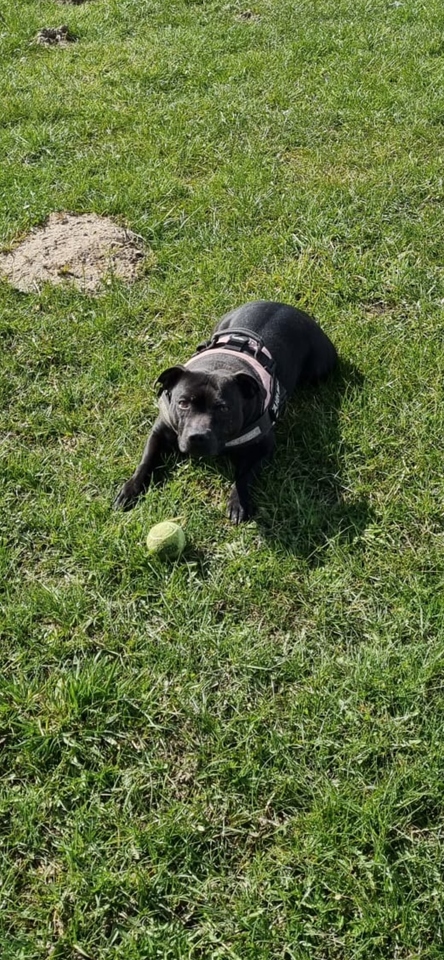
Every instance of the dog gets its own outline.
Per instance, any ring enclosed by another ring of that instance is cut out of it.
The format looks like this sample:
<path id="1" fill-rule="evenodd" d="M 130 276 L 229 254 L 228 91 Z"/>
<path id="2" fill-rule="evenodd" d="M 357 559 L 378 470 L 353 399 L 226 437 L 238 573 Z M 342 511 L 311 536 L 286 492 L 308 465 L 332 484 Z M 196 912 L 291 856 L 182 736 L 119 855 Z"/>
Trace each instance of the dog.
<path id="1" fill-rule="evenodd" d="M 228 454 L 235 466 L 235 478 L 228 504 L 228 516 L 235 525 L 247 520 L 250 515 L 250 487 L 264 461 L 271 458 L 274 445 L 274 425 L 283 410 L 285 402 L 298 386 L 319 383 L 334 369 L 338 359 L 335 347 L 313 318 L 300 310 L 282 303 L 260 300 L 245 304 L 226 314 L 216 326 L 211 339 L 200 346 L 188 362 L 168 368 L 160 374 L 159 414 L 147 441 L 141 461 L 131 478 L 125 483 L 115 500 L 115 508 L 129 509 L 147 488 L 155 470 L 169 451 L 177 449 L 183 454 L 195 457 Z"/>

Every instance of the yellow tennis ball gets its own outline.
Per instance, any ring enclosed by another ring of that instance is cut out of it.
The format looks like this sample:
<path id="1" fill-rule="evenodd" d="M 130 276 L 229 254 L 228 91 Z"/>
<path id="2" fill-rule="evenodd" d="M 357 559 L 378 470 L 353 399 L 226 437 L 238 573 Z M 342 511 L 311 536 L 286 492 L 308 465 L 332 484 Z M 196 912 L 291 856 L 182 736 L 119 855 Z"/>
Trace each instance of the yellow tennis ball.
<path id="1" fill-rule="evenodd" d="M 152 527 L 147 536 L 147 546 L 149 553 L 163 559 L 177 559 L 183 551 L 186 541 L 183 529 L 176 523 L 172 521 L 165 521 Z"/>

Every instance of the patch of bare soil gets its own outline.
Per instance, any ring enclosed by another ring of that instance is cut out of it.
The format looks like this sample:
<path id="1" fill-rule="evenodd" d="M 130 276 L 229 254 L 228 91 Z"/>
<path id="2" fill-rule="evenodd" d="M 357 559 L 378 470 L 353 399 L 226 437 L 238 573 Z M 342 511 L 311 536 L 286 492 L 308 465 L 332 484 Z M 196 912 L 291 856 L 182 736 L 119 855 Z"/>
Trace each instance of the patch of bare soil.
<path id="1" fill-rule="evenodd" d="M 52 213 L 45 225 L 32 231 L 22 242 L 11 251 L 0 255 L 0 275 L 7 279 L 14 287 L 24 292 L 36 292 L 45 281 L 55 285 L 72 285 L 84 292 L 95 292 L 113 276 L 129 283 L 137 278 L 143 255 L 140 239 L 134 234 L 107 218 L 102 218 L 95 214 L 73 215 L 65 213 Z"/>
<path id="2" fill-rule="evenodd" d="M 75 37 L 69 32 L 69 28 L 65 25 L 57 27 L 42 28 L 37 35 L 36 40 L 38 44 L 51 46 L 55 45 L 62 46 L 66 46 L 70 43 L 75 42 Z"/>
<path id="3" fill-rule="evenodd" d="M 260 21 L 261 18 L 259 14 L 253 11 L 248 9 L 239 13 L 236 18 L 237 19 L 243 21 Z"/>

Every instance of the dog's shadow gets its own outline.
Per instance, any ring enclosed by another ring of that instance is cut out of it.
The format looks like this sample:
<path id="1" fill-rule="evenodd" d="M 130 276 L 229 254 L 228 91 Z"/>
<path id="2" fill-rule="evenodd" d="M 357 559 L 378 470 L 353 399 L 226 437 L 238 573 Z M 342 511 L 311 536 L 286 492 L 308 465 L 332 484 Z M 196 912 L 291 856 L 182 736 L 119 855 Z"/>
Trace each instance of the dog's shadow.
<path id="1" fill-rule="evenodd" d="M 335 372 L 328 381 L 316 387 L 301 390 L 290 403 L 281 421 L 277 424 L 275 452 L 272 462 L 264 469 L 254 495 L 254 517 L 263 536 L 294 555 L 310 560 L 313 565 L 321 564 L 328 544 L 334 539 L 350 542 L 361 534 L 370 521 L 371 510 L 367 500 L 352 498 L 341 483 L 341 466 L 344 461 L 345 451 L 340 429 L 340 414 L 345 395 L 362 390 L 363 379 L 358 370 L 349 362 L 341 360 Z"/>

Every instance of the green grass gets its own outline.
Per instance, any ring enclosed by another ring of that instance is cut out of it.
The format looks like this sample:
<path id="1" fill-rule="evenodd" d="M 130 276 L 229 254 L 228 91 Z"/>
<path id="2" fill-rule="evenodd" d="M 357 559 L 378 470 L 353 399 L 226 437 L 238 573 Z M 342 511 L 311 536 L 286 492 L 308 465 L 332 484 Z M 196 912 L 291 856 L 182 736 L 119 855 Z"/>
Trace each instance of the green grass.
<path id="1" fill-rule="evenodd" d="M 143 278 L 129 289 L 115 282 L 97 299 L 59 288 L 24 296 L 0 284 L 2 477 L 1 482 L 1 730 L 0 940 L 3 960 L 183 960 L 438 960 L 444 953 L 444 560 L 443 555 L 444 19 L 439 1 L 257 0 L 251 8 L 261 19 L 237 19 L 248 4 L 223 0 L 99 0 L 73 7 L 48 2 L 3 0 L 0 18 L 0 238 L 5 247 L 55 210 L 110 214 L 143 236 L 149 253 Z M 258 296 L 297 303 L 318 318 L 341 352 L 341 372 L 318 393 L 303 393 L 279 426 L 276 457 L 256 494 L 256 520 L 233 529 L 224 516 L 230 480 L 225 465 L 180 463 L 129 515 L 113 514 L 112 498 L 135 466 L 156 409 L 155 378 L 164 367 L 187 356 L 229 307 Z M 150 524 L 177 514 L 185 518 L 189 546 L 183 560 L 170 567 L 150 562 L 143 542 Z M 32 45 L 37 29 L 66 22 L 79 41 L 63 51 Z"/>

